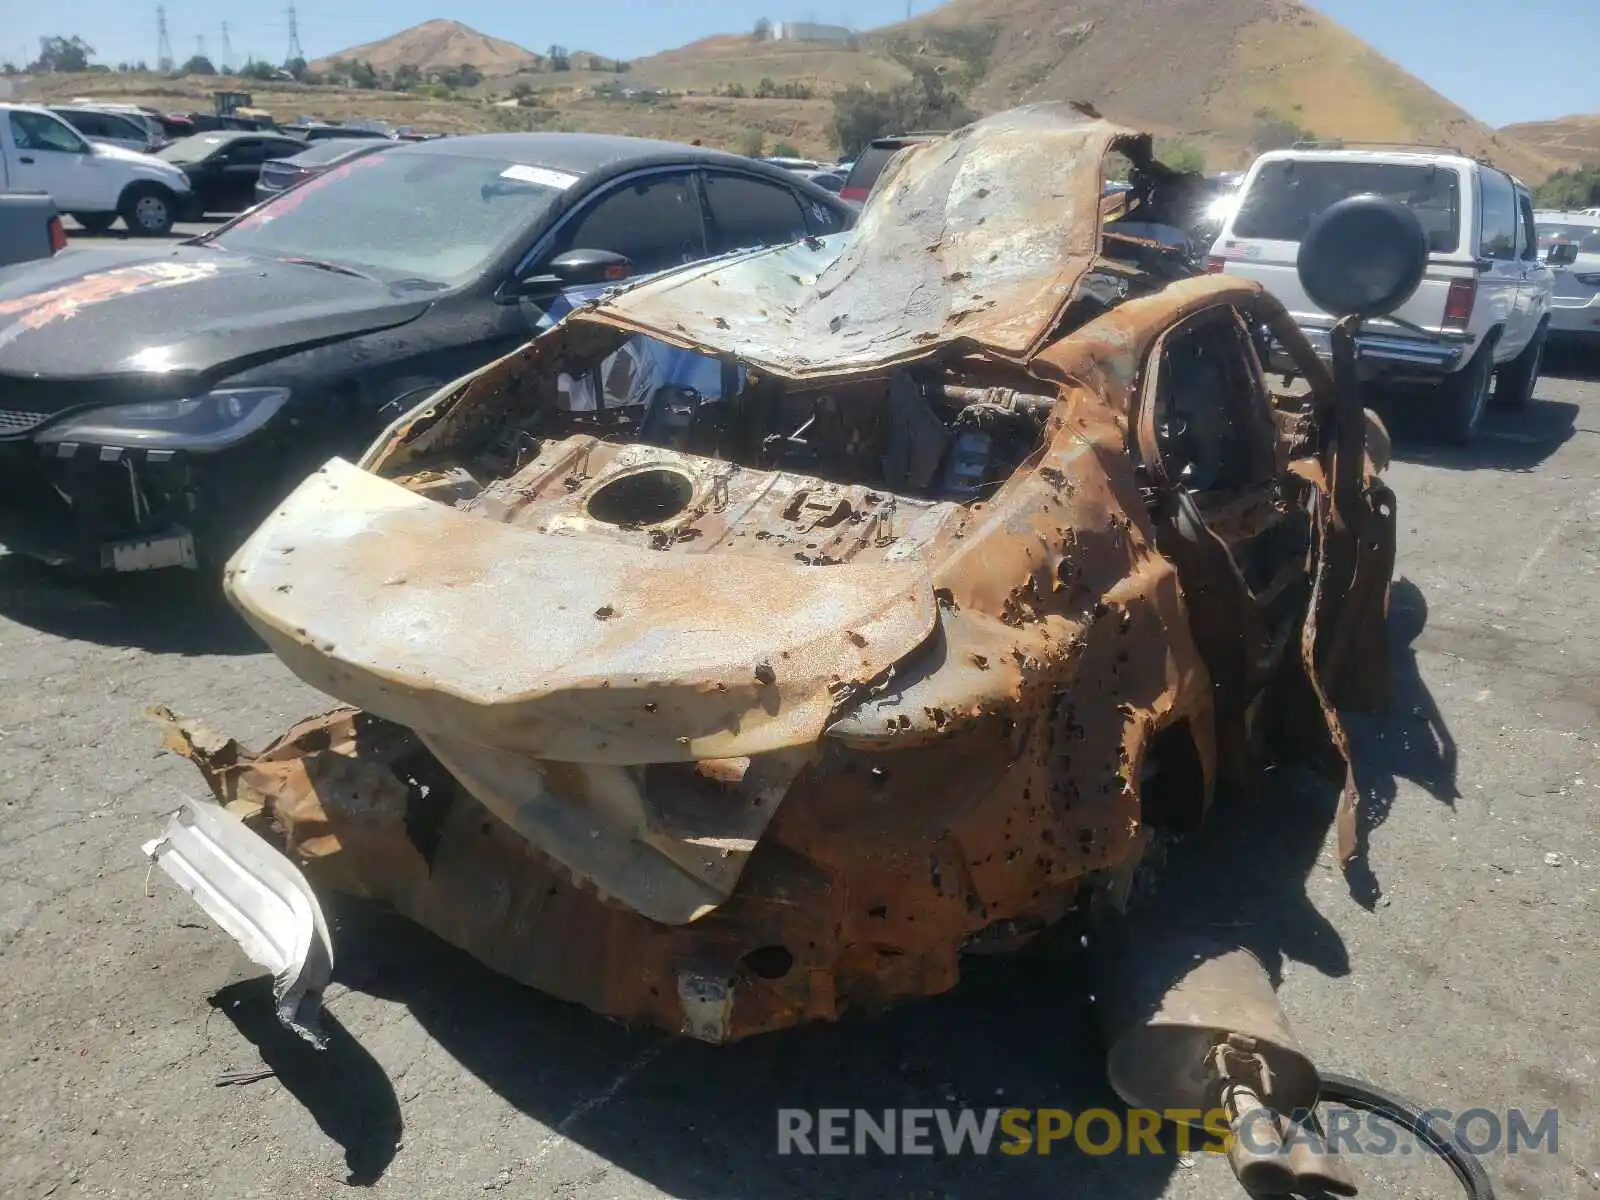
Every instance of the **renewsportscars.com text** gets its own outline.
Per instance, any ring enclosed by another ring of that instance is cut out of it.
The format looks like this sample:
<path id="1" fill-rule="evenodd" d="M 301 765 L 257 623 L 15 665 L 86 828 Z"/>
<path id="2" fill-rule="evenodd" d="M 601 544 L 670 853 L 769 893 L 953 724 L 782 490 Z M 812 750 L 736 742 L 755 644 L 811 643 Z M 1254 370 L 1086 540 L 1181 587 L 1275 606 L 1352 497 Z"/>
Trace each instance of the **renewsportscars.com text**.
<path id="1" fill-rule="evenodd" d="M 779 1109 L 776 1117 L 779 1155 L 928 1155 L 1049 1154 L 1056 1149 L 1093 1155 L 1227 1153 L 1235 1136 L 1223 1109 L 1127 1110 L 1091 1109 L 1076 1113 L 1063 1109 Z M 1458 1113 L 1438 1108 L 1428 1112 L 1435 1124 L 1473 1154 L 1558 1152 L 1559 1113 L 1554 1108 L 1532 1113 L 1474 1108 Z M 1299 1124 L 1289 1136 L 1348 1155 L 1401 1156 L 1423 1153 L 1414 1137 L 1384 1118 L 1330 1104 L 1321 1110 L 1322 1135 L 1310 1124 Z M 1267 1148 L 1276 1130 L 1263 1110 L 1241 1124 L 1237 1136 L 1249 1145 Z"/>

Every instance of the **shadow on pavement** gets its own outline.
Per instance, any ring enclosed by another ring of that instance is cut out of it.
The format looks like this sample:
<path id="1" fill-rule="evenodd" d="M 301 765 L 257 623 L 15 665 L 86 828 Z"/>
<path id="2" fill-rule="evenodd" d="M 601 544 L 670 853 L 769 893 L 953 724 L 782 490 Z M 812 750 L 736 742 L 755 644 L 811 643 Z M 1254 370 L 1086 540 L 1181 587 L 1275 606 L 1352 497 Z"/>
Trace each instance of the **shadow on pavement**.
<path id="1" fill-rule="evenodd" d="M 1569 344 L 1552 344 L 1547 348 L 1542 372 L 1545 377 L 1555 377 L 1579 381 L 1591 382 L 1600 381 L 1600 348 L 1585 348 Z"/>
<path id="2" fill-rule="evenodd" d="M 231 655 L 263 652 L 263 644 L 222 598 L 220 582 L 181 570 L 106 577 L 88 581 L 75 580 L 32 559 L 8 553 L 0 557 L 0 616 L 54 636 L 112 646 L 127 646 L 158 653 L 189 655 Z"/>
<path id="3" fill-rule="evenodd" d="M 315 1051 L 277 1021 L 270 979 L 260 978 L 228 986 L 210 998 L 211 1006 L 225 1015 L 256 1048 L 279 1082 L 308 1110 L 323 1131 L 344 1149 L 349 1185 L 371 1185 L 381 1177 L 393 1159 L 400 1144 L 403 1125 L 398 1100 L 380 1064 L 329 1014 L 324 1014 L 322 1028 L 329 1038 L 325 1051 Z"/>
<path id="4" fill-rule="evenodd" d="M 1427 624 L 1428 602 L 1416 585 L 1403 578 L 1392 584 L 1388 622 L 1391 696 L 1388 712 L 1378 715 L 1349 714 L 1345 719 L 1355 763 L 1355 777 L 1362 800 L 1357 826 L 1357 857 L 1347 875 L 1352 897 L 1370 911 L 1381 896 L 1381 885 L 1371 871 L 1368 844 L 1371 833 L 1385 823 L 1398 797 L 1398 780 L 1406 779 L 1451 808 L 1460 797 L 1457 779 L 1458 747 L 1438 705 L 1421 676 L 1415 643 Z"/>
<path id="5" fill-rule="evenodd" d="M 398 917 L 360 902 L 340 899 L 328 905 L 340 954 L 339 980 L 355 990 L 401 1002 L 447 1053 L 507 1101 L 548 1128 L 543 1140 L 482 1162 L 483 1179 L 516 1194 L 538 1176 L 562 1195 L 553 1157 L 566 1140 L 673 1196 L 720 1200 L 758 1195 L 763 1200 L 814 1200 L 815 1196 L 880 1198 L 1116 1196 L 1155 1200 L 1179 1166 L 1174 1133 L 1163 1133 L 1170 1154 L 1083 1153 L 1068 1136 L 1046 1155 L 998 1153 L 1005 1136 L 996 1128 L 990 1153 L 821 1155 L 778 1153 L 779 1109 L 866 1109 L 879 1118 L 884 1110 L 1045 1108 L 1126 1110 L 1107 1084 L 1078 954 L 1054 951 L 975 961 L 954 993 L 905 1004 L 879 1017 L 858 1016 L 720 1047 L 630 1030 L 493 974 L 480 964 Z M 357 1097 L 332 1094 L 308 1098 L 344 1111 Z M 942 1146 L 936 1118 L 929 1118 L 932 1144 Z M 272 1021 L 270 1001 L 263 996 L 255 1008 Z M 355 1119 L 316 1114 L 323 1126 Z M 379 1121 L 389 1102 L 383 1098 L 367 1121 Z"/>
<path id="6" fill-rule="evenodd" d="M 1449 469 L 1485 469 L 1525 473 L 1538 468 L 1575 435 L 1579 406 L 1568 402 L 1536 399 L 1519 412 L 1489 408 L 1475 440 L 1467 446 L 1441 445 L 1429 428 L 1429 398 L 1395 394 L 1374 397 L 1374 404 L 1393 438 L 1393 456 L 1397 461 Z"/>

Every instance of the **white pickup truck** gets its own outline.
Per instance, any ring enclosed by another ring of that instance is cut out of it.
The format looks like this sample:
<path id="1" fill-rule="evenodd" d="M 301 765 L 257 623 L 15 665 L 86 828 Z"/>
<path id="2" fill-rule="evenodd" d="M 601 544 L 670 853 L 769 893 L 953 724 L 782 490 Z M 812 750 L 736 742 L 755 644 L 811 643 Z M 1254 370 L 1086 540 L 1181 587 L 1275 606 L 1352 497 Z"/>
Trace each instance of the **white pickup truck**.
<path id="1" fill-rule="evenodd" d="M 43 107 L 0 103 L 0 191 L 39 192 L 50 194 L 59 210 L 70 214 L 90 232 L 104 231 L 120 216 L 134 235 L 159 236 L 168 233 L 182 210 L 189 204 L 191 191 L 188 178 L 179 168 L 147 154 L 90 142 L 64 121 Z"/>

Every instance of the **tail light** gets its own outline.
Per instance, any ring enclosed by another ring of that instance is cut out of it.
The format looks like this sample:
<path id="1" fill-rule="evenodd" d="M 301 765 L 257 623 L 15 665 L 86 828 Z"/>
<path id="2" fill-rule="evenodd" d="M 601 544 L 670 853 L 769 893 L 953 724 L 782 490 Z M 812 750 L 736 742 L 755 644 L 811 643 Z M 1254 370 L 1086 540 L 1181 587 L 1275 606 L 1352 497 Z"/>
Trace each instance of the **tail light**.
<path id="1" fill-rule="evenodd" d="M 52 255 L 58 253 L 67 247 L 67 239 L 62 221 L 59 216 L 55 216 L 50 219 L 48 228 Z"/>
<path id="2" fill-rule="evenodd" d="M 1446 300 L 1443 327 L 1464 330 L 1470 323 L 1475 301 L 1478 284 L 1477 278 L 1458 278 L 1451 281 Z"/>
<path id="3" fill-rule="evenodd" d="M 1226 259 L 1218 256 L 1209 256 L 1207 260 L 1206 271 L 1209 274 L 1221 274 L 1225 272 L 1227 261 Z"/>

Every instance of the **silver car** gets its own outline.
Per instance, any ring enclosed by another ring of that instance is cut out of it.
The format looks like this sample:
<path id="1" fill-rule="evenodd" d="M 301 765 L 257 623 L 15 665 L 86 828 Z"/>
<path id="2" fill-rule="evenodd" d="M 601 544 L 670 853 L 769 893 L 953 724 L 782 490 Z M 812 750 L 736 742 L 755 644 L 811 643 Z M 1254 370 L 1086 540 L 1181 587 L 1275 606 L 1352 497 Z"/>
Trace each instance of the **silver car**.
<path id="1" fill-rule="evenodd" d="M 1550 316 L 1550 335 L 1553 340 L 1586 343 L 1600 349 L 1600 214 L 1542 211 L 1535 214 L 1540 256 L 1549 261 L 1556 276 Z M 1576 251 L 1567 250 L 1563 253 L 1559 247 L 1574 245 Z"/>

